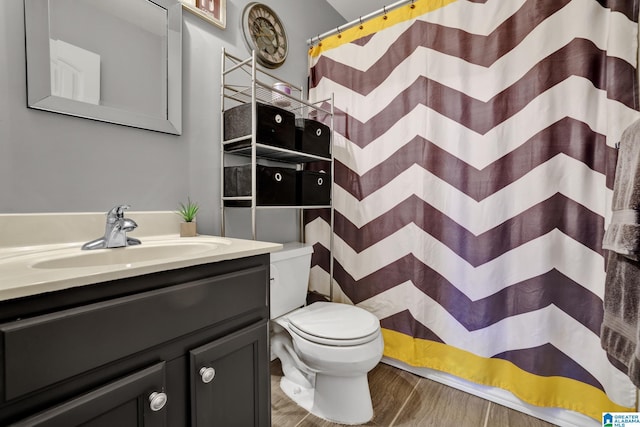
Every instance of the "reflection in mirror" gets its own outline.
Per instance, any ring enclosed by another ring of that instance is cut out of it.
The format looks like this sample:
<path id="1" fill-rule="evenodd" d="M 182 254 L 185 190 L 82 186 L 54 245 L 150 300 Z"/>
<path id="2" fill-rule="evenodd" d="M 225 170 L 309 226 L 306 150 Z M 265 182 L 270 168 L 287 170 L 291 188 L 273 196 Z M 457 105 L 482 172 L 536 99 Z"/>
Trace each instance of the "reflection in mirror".
<path id="1" fill-rule="evenodd" d="M 100 103 L 100 55 L 94 53 L 61 40 L 50 39 L 51 95 L 99 105 Z"/>
<path id="2" fill-rule="evenodd" d="M 175 134 L 181 134 L 181 4 L 176 0 L 25 0 L 25 16 L 27 59 L 27 83 L 29 107 Z"/>

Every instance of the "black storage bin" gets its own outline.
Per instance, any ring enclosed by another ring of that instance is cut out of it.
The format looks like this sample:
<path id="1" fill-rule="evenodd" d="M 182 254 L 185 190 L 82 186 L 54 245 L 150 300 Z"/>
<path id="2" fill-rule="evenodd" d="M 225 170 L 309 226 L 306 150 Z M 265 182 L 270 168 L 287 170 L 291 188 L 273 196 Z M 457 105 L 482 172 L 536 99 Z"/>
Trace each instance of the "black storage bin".
<path id="1" fill-rule="evenodd" d="M 330 157 L 330 128 L 324 124 L 315 120 L 298 118 L 295 119 L 296 131 L 296 150 L 306 153 L 320 156 L 328 158 Z"/>
<path id="2" fill-rule="evenodd" d="M 291 206 L 296 205 L 296 171 L 290 168 L 270 167 L 260 165 L 256 165 L 256 201 L 257 205 L 266 206 Z M 245 196 L 251 196 L 251 165 L 224 167 L 224 196 L 228 197 Z M 250 206 L 250 201 L 230 201 L 228 200 L 224 202 L 226 206 Z"/>
<path id="3" fill-rule="evenodd" d="M 298 194 L 297 204 L 302 206 L 319 205 L 329 205 L 331 202 L 331 174 L 322 172 L 308 171 L 296 171 Z"/>
<path id="4" fill-rule="evenodd" d="M 293 150 L 295 147 L 295 114 L 280 108 L 260 103 L 256 103 L 256 118 L 257 122 L 256 135 L 256 141 L 263 144 L 270 145 Z M 250 103 L 246 103 L 232 108 L 224 112 L 224 139 L 229 140 L 245 136 L 249 137 L 245 140 L 224 146 L 227 150 L 251 146 L 250 145 L 252 108 Z"/>

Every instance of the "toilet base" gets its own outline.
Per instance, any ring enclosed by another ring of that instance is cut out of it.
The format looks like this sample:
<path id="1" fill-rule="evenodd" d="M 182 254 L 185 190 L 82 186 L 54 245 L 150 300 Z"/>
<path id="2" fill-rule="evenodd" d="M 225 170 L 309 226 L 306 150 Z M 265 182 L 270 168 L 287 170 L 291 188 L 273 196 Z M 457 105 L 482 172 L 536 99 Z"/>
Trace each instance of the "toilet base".
<path id="1" fill-rule="evenodd" d="M 300 406 L 309 412 L 318 417 L 331 422 L 348 425 L 354 425 L 365 424 L 373 418 L 373 411 L 368 382 L 366 374 L 357 376 L 339 377 L 320 374 L 316 374 L 315 381 L 315 388 L 308 388 L 302 387 L 285 377 L 281 377 L 280 386 L 284 393 Z"/>
<path id="2" fill-rule="evenodd" d="M 295 383 L 283 375 L 280 381 L 280 387 L 283 392 L 299 406 L 311 413 L 313 402 L 315 391 L 313 388 L 307 388 Z"/>

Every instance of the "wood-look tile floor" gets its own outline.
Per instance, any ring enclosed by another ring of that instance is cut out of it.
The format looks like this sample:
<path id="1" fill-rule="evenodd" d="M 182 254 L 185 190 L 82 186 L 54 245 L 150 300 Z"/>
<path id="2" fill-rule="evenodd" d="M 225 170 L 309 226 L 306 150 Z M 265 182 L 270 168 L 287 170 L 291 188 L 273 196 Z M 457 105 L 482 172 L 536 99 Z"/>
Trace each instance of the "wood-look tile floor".
<path id="1" fill-rule="evenodd" d="M 548 427 L 554 425 L 458 390 L 385 364 L 381 363 L 369 373 L 369 382 L 374 410 L 374 418 L 364 426 L 408 427 Z M 310 414 L 290 400 L 280 389 L 279 382 L 283 374 L 279 362 L 276 358 L 271 364 L 272 427 L 329 427 L 342 425 L 323 420 Z"/>

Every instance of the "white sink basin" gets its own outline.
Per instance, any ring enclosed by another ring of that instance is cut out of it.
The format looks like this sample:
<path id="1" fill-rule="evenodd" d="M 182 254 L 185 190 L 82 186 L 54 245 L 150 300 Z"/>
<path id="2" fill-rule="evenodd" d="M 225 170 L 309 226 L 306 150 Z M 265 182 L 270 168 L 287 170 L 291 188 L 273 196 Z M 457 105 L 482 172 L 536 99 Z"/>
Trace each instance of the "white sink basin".
<path id="1" fill-rule="evenodd" d="M 79 251 L 70 254 L 67 250 L 63 255 L 50 254 L 45 259 L 41 259 L 31 264 L 30 268 L 41 269 L 59 269 L 123 265 L 130 266 L 138 263 L 155 262 L 173 258 L 193 257 L 214 251 L 221 246 L 226 246 L 230 244 L 226 239 L 218 239 L 212 242 L 176 241 L 146 244 L 144 242 L 140 245 L 120 248 Z"/>

